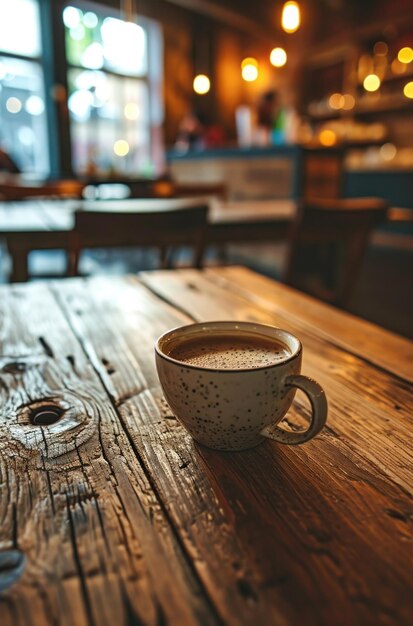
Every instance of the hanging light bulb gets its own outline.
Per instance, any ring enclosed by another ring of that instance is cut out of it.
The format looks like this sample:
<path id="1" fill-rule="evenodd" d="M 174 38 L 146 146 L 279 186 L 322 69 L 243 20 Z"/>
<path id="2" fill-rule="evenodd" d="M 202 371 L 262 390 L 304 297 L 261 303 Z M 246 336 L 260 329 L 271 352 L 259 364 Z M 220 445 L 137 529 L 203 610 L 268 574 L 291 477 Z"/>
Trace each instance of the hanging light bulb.
<path id="1" fill-rule="evenodd" d="M 210 80 L 207 76 L 203 74 L 199 74 L 194 78 L 193 85 L 194 92 L 200 95 L 203 95 L 209 92 L 210 88 Z"/>
<path id="2" fill-rule="evenodd" d="M 243 80 L 248 81 L 246 82 L 251 82 L 255 81 L 258 77 L 258 64 L 257 60 L 251 57 L 248 57 L 243 60 L 241 64 L 241 71 Z"/>
<path id="3" fill-rule="evenodd" d="M 285 65 L 287 61 L 287 55 L 286 51 L 282 48 L 280 47 L 276 47 L 271 51 L 270 56 L 270 62 L 273 66 L 277 67 L 281 67 Z"/>
<path id="4" fill-rule="evenodd" d="M 300 25 L 301 18 L 300 17 L 300 8 L 297 2 L 293 1 L 289 1 L 284 4 L 282 11 L 281 24 L 284 31 L 288 33 L 293 33 L 297 31 Z"/>

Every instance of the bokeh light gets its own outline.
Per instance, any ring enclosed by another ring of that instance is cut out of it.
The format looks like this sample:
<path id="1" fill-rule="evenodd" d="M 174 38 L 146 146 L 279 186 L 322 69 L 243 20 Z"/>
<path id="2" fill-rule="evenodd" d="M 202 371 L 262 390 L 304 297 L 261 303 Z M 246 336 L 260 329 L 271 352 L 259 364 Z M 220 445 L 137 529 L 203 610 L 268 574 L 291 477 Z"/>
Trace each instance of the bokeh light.
<path id="1" fill-rule="evenodd" d="M 319 136 L 319 140 L 321 144 L 322 145 L 328 147 L 335 145 L 337 141 L 337 137 L 335 132 L 329 129 L 325 129 L 320 132 Z"/>
<path id="2" fill-rule="evenodd" d="M 140 110 L 138 104 L 133 102 L 129 102 L 125 105 L 124 110 L 125 119 L 132 120 L 132 121 L 138 119 Z"/>
<path id="3" fill-rule="evenodd" d="M 355 104 L 355 99 L 353 95 L 349 94 L 344 94 L 343 96 L 344 100 L 343 107 L 341 107 L 345 110 L 350 110 L 354 108 Z"/>
<path id="4" fill-rule="evenodd" d="M 36 95 L 30 95 L 25 104 L 26 111 L 31 115 L 37 116 L 42 114 L 45 109 L 45 104 L 42 98 Z"/>
<path id="5" fill-rule="evenodd" d="M 282 67 L 286 64 L 287 60 L 287 55 L 286 51 L 282 48 L 280 47 L 276 47 L 271 51 L 270 56 L 270 62 L 273 66 L 278 67 Z"/>
<path id="6" fill-rule="evenodd" d="M 403 48 L 399 50 L 397 57 L 400 62 L 406 64 L 410 63 L 413 59 L 413 49 L 410 47 L 403 47 Z"/>
<path id="7" fill-rule="evenodd" d="M 6 102 L 6 108 L 9 113 L 15 114 L 20 112 L 22 108 L 22 103 L 20 99 L 16 97 L 9 97 Z"/>
<path id="8" fill-rule="evenodd" d="M 113 148 L 113 150 L 116 155 L 121 157 L 126 156 L 129 152 L 130 148 L 129 143 L 125 140 L 118 140 L 114 143 Z"/>
<path id="9" fill-rule="evenodd" d="M 344 106 L 345 100 L 344 96 L 340 93 L 333 93 L 329 98 L 329 105 L 331 109 L 337 110 L 342 109 Z"/>
<path id="10" fill-rule="evenodd" d="M 381 147 L 379 152 L 380 156 L 383 160 L 390 161 L 394 159 L 397 153 L 397 150 L 393 143 L 386 143 L 381 146 Z"/>
<path id="11" fill-rule="evenodd" d="M 381 82 L 379 77 L 375 74 L 370 74 L 365 77 L 365 78 L 363 82 L 363 86 L 366 91 L 370 92 L 374 92 L 378 90 L 380 86 Z"/>
<path id="12" fill-rule="evenodd" d="M 242 77 L 245 81 L 250 82 L 255 81 L 258 77 L 258 63 L 255 58 L 250 57 L 243 60 L 241 64 L 242 72 Z"/>
<path id="13" fill-rule="evenodd" d="M 406 83 L 403 90 L 404 96 L 410 99 L 413 99 L 413 81 L 409 81 L 411 82 Z"/>
<path id="14" fill-rule="evenodd" d="M 300 9 L 298 3 L 294 1 L 289 1 L 284 4 L 282 11 L 281 24 L 284 31 L 288 33 L 293 33 L 297 31 L 300 25 Z"/>
<path id="15" fill-rule="evenodd" d="M 83 14 L 81 10 L 72 6 L 69 6 L 64 9 L 63 14 L 63 21 L 65 26 L 70 29 L 75 28 L 80 24 Z"/>
<path id="16" fill-rule="evenodd" d="M 207 76 L 203 74 L 199 74 L 194 78 L 193 83 L 193 88 L 196 94 L 203 95 L 210 91 L 210 80 Z"/>

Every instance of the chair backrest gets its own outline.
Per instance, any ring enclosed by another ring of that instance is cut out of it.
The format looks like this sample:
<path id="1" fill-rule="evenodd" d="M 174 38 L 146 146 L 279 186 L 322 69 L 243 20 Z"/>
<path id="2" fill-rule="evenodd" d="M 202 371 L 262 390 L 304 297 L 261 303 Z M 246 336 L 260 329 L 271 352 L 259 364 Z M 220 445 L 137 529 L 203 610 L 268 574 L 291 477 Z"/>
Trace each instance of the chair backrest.
<path id="1" fill-rule="evenodd" d="M 304 200 L 299 207 L 291 228 L 289 240 L 289 247 L 284 275 L 284 281 L 325 300 L 341 306 L 347 305 L 355 285 L 372 230 L 386 220 L 388 205 L 384 200 L 373 198 L 330 199 L 321 198 Z"/>
<path id="2" fill-rule="evenodd" d="M 344 153 L 342 149 L 338 148 L 316 148 L 304 150 L 303 157 L 302 180 L 302 196 L 305 200 L 312 197 L 331 199 L 338 198 L 342 195 L 343 175 L 343 163 Z"/>
<path id="3" fill-rule="evenodd" d="M 152 201 L 148 200 L 148 206 L 134 209 L 130 205 L 127 211 L 120 206 L 120 210 L 99 209 L 99 203 L 91 210 L 79 210 L 75 212 L 75 224 L 69 245 L 71 261 L 70 273 L 75 276 L 78 272 L 79 254 L 82 249 L 91 248 L 126 247 L 154 247 L 159 249 L 161 253 L 161 267 L 168 267 L 167 253 L 173 248 L 181 246 L 191 246 L 194 250 L 194 267 L 201 267 L 207 221 L 208 205 L 204 202 L 200 201 L 192 205 L 178 206 L 176 200 L 162 200 L 154 201 L 156 208 L 149 208 Z"/>

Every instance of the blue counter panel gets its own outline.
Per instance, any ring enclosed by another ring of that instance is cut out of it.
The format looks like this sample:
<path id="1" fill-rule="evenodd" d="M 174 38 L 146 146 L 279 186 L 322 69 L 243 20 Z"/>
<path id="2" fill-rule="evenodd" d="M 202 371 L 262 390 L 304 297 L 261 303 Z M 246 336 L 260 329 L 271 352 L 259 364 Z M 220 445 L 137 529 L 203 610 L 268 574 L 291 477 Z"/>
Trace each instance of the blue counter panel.
<path id="1" fill-rule="evenodd" d="M 243 148 L 235 146 L 228 148 L 220 148 L 186 152 L 168 151 L 166 156 L 168 161 L 179 160 L 190 160 L 218 158 L 248 158 L 268 156 L 296 156 L 300 154 L 302 150 L 300 146 L 287 145 L 281 146 L 255 147 Z"/>
<path id="2" fill-rule="evenodd" d="M 344 194 L 346 197 L 369 196 L 380 197 L 389 201 L 391 205 L 404 208 L 413 208 L 413 171 L 377 171 L 373 172 L 365 171 L 360 172 L 347 172 L 344 176 Z"/>

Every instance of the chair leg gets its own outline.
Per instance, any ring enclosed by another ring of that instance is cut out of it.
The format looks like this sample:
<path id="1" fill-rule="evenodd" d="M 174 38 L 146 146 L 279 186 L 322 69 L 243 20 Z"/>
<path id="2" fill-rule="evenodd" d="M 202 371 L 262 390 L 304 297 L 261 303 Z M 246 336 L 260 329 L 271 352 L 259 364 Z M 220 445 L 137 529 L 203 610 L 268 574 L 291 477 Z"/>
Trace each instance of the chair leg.
<path id="1" fill-rule="evenodd" d="M 360 236 L 352 238 L 349 244 L 349 258 L 345 260 L 345 268 L 344 277 L 337 291 L 337 303 L 344 308 L 347 308 L 357 280 L 364 256 L 364 253 L 368 243 L 368 236 L 362 233 Z"/>
<path id="2" fill-rule="evenodd" d="M 168 247 L 166 246 L 161 246 L 159 249 L 160 265 L 161 269 L 168 269 L 169 264 L 168 263 Z"/>
<path id="3" fill-rule="evenodd" d="M 79 276 L 79 268 L 80 254 L 80 250 L 70 250 L 68 253 L 68 269 L 67 273 L 69 277 L 72 277 Z"/>

